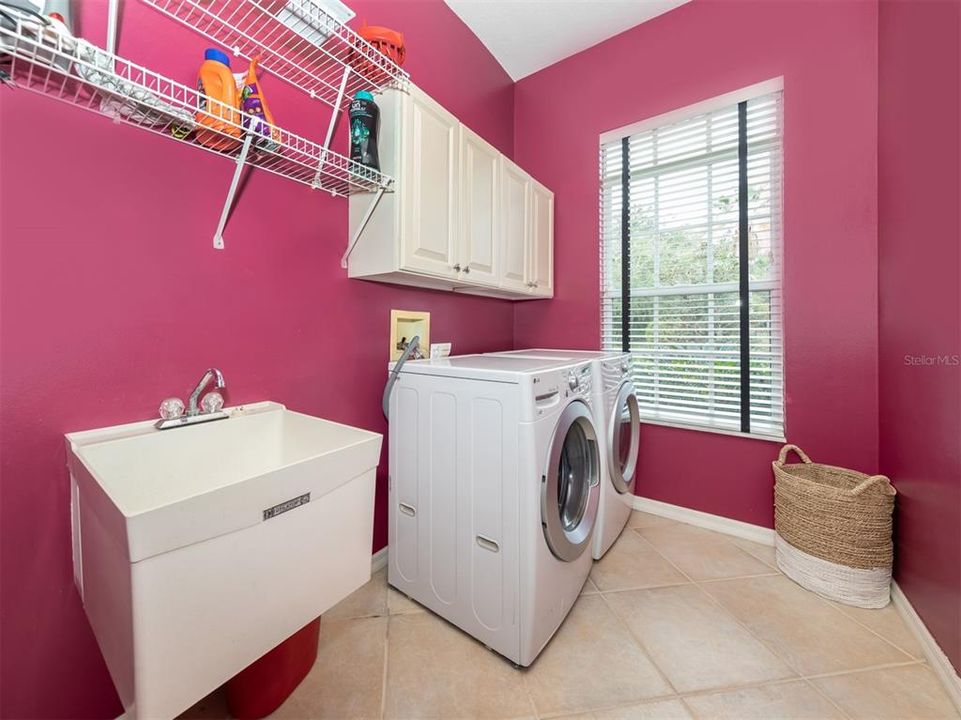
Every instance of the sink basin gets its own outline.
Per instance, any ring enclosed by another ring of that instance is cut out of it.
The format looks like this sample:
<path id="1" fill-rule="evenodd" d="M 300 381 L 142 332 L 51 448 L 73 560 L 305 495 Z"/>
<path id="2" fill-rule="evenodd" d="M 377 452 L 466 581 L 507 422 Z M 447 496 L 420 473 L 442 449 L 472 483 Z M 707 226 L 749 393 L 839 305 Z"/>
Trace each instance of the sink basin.
<path id="1" fill-rule="evenodd" d="M 281 404 L 266 402 L 229 410 L 230 418 L 161 432 L 147 422 L 66 435 L 71 482 L 75 581 L 128 717 L 174 717 L 369 580 L 375 470 L 382 441 L 381 435 L 288 410 Z"/>

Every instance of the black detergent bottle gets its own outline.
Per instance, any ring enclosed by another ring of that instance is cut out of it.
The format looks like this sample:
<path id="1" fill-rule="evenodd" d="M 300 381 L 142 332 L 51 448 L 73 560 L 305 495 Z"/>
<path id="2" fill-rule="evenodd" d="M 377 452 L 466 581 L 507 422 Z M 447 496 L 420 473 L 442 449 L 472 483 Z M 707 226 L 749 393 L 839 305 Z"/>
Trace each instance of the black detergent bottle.
<path id="1" fill-rule="evenodd" d="M 350 159 L 356 162 L 379 171 L 380 167 L 377 146 L 377 139 L 379 119 L 379 109 L 375 102 L 372 94 L 367 91 L 359 91 L 355 95 L 349 106 L 350 136 Z"/>

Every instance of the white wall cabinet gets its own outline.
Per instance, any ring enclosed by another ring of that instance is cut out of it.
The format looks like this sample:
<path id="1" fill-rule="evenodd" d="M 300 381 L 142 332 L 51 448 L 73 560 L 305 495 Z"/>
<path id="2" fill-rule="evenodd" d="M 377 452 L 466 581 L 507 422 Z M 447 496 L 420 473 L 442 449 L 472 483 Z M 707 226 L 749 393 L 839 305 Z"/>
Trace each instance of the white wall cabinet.
<path id="1" fill-rule="evenodd" d="M 460 180 L 458 202 L 460 221 L 459 269 L 472 283 L 493 287 L 499 287 L 501 268 L 500 264 L 499 229 L 496 224 L 500 210 L 500 153 L 494 148 L 464 125 L 460 125 Z"/>
<path id="2" fill-rule="evenodd" d="M 382 171 L 396 178 L 395 189 L 385 194 L 362 230 L 348 260 L 348 275 L 355 278 L 514 299 L 544 298 L 553 296 L 553 194 L 415 86 L 407 93 L 392 89 L 376 95 L 382 118 L 378 145 Z M 354 237 L 371 203 L 370 193 L 350 197 L 350 237 Z"/>

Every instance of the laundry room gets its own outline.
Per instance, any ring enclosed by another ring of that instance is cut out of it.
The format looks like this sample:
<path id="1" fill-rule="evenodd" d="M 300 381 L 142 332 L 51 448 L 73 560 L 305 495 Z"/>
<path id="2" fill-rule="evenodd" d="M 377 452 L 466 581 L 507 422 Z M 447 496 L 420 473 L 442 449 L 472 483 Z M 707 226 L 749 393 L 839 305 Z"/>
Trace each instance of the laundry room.
<path id="1" fill-rule="evenodd" d="M 12 720 L 285 720 L 958 719 L 961 709 L 961 0 L 0 0 L 0 718 Z"/>

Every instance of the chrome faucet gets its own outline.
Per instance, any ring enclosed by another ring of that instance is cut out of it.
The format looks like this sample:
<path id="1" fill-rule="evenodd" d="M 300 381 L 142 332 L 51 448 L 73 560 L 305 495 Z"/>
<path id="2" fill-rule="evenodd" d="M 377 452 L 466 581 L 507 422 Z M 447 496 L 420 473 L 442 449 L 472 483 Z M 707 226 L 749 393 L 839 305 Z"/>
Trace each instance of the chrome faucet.
<path id="1" fill-rule="evenodd" d="M 205 389 L 213 382 L 217 389 L 225 388 L 225 382 L 222 372 L 216 368 L 210 368 L 204 374 L 189 396 L 188 405 L 185 412 L 183 403 L 177 398 L 170 398 L 161 405 L 161 419 L 155 424 L 156 428 L 162 430 L 210 421 L 229 418 L 229 414 L 220 408 L 222 402 L 222 398 L 216 398 L 216 402 L 208 409 L 203 410 L 199 407 L 198 400 Z M 173 408 L 168 411 L 168 404 Z"/>
<path id="2" fill-rule="evenodd" d="M 198 406 L 198 400 L 205 387 L 209 384 L 211 380 L 215 380 L 215 387 L 220 390 L 226 386 L 222 372 L 216 368 L 211 368 L 206 371 L 197 385 L 189 396 L 188 407 L 186 412 L 187 416 L 194 416 L 200 414 Z"/>

